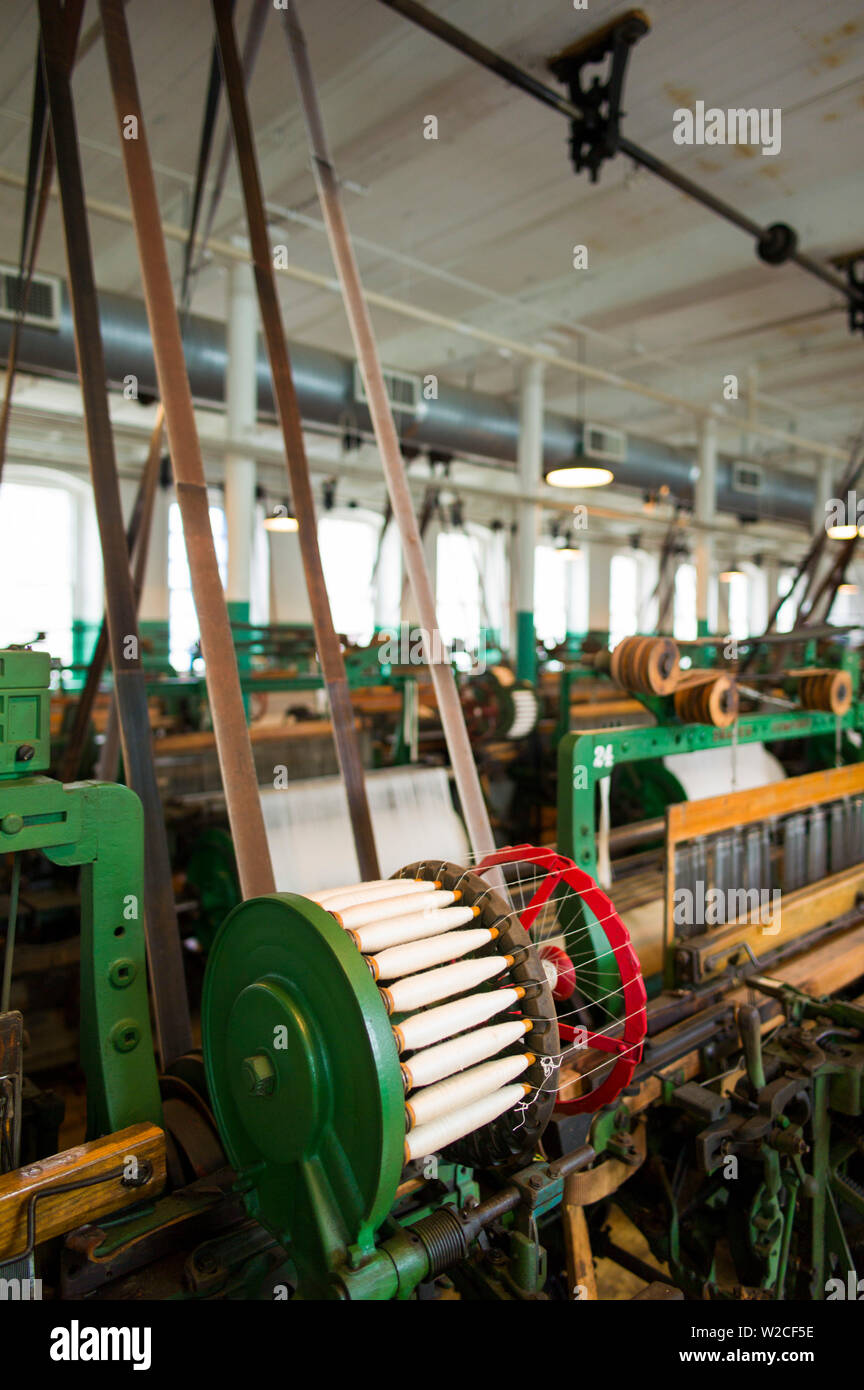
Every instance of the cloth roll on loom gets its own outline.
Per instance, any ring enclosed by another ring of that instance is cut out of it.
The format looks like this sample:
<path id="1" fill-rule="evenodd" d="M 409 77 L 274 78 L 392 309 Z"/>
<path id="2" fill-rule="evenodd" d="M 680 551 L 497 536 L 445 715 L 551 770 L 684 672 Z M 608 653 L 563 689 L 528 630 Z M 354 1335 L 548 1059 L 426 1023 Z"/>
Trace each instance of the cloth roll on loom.
<path id="1" fill-rule="evenodd" d="M 294 891 L 309 896 L 337 888 L 353 870 L 359 877 L 344 785 L 340 777 L 293 780 L 283 787 L 263 787 L 261 793 L 267 837 L 275 872 L 277 891 Z M 463 862 L 470 852 L 465 829 L 453 806 L 447 769 L 412 767 L 366 772 L 366 786 L 382 875 L 394 872 L 399 866 L 416 858 L 432 844 L 444 860 Z"/>

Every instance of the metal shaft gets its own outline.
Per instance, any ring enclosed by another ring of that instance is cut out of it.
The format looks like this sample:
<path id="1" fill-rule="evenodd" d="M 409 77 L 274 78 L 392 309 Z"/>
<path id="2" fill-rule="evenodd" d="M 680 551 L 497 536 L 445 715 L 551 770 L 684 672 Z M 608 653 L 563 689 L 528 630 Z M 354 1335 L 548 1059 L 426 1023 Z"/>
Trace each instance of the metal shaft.
<path id="1" fill-rule="evenodd" d="M 396 11 L 516 87 L 570 119 L 581 119 L 582 114 L 578 107 L 519 67 L 412 0 L 380 0 L 384 5 Z M 618 141 L 618 150 L 647 170 L 759 241 L 767 230 L 732 206 L 695 183 L 623 135 Z M 858 297 L 840 276 L 804 253 L 795 251 L 787 258 L 844 296 L 849 303 L 860 303 Z"/>

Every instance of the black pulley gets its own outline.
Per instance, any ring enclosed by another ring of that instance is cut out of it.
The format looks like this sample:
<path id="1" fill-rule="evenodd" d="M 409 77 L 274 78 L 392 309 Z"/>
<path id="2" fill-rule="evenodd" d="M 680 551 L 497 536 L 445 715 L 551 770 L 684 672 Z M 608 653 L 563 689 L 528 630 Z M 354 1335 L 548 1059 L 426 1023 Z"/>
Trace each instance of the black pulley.
<path id="1" fill-rule="evenodd" d="M 796 232 L 789 225 L 782 223 L 774 223 L 764 230 L 757 242 L 757 255 L 765 262 L 772 265 L 779 265 L 793 257 L 797 251 L 798 241 Z"/>

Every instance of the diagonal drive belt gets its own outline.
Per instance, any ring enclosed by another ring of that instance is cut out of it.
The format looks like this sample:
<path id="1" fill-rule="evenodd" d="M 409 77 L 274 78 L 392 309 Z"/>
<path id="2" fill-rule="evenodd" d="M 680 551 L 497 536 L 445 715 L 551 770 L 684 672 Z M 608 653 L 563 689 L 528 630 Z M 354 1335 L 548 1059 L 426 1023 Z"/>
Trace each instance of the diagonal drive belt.
<path id="1" fill-rule="evenodd" d="M 299 526 L 299 540 L 319 658 L 329 699 L 338 759 L 345 786 L 361 878 L 378 878 L 379 868 L 353 714 L 341 646 L 333 624 L 318 545 L 316 515 L 298 405 L 277 294 L 260 181 L 241 65 L 232 24 L 230 0 L 213 0 L 217 36 L 245 204 L 260 314 L 267 348 L 291 486 L 292 499 Z"/>
<path id="2" fill-rule="evenodd" d="M 343 211 L 339 186 L 330 158 L 319 103 L 304 38 L 293 0 L 284 0 L 280 6 L 303 111 L 319 199 L 341 287 L 392 507 L 401 535 L 405 568 L 409 577 L 424 636 L 430 672 L 464 819 L 474 854 L 479 858 L 495 845 L 453 672 L 448 663 L 434 657 L 438 627 L 433 592 L 420 538 L 394 420 L 386 390 L 377 347 Z M 495 869 L 496 887 L 503 882 Z M 220 0 L 214 0 L 217 11 L 221 8 Z"/>
<path id="3" fill-rule="evenodd" d="M 246 897 L 274 892 L 274 879 L 231 632 L 210 523 L 207 489 L 178 320 L 126 20 L 121 0 L 101 0 L 100 8 L 111 83 L 142 274 L 142 280 L 175 481 L 206 670 L 207 689 L 242 894 Z M 130 116 L 135 118 L 135 138 L 124 138 Z"/>
<path id="4" fill-rule="evenodd" d="M 106 376 L 74 109 L 64 40 L 63 11 L 58 0 L 39 0 L 43 59 L 59 185 L 69 273 L 69 285 L 91 472 L 104 565 L 107 619 L 124 758 L 129 784 L 140 798 L 144 812 L 145 921 L 158 1044 L 164 1064 L 191 1048 L 191 1033 L 165 826 L 154 770 L 144 673 L 140 663 L 137 621 L 106 389 Z"/>

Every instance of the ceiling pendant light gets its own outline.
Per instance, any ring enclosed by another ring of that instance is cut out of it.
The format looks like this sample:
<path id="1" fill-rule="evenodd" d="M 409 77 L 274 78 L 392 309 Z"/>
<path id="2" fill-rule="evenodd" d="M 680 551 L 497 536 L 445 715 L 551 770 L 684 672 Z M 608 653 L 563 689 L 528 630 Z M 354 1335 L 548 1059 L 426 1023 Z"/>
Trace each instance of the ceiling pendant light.
<path id="1" fill-rule="evenodd" d="M 263 524 L 267 531 L 275 533 L 283 533 L 298 532 L 299 524 L 289 500 L 287 500 L 276 504 L 270 508 Z"/>
<path id="2" fill-rule="evenodd" d="M 614 474 L 608 468 L 586 465 L 574 459 L 571 463 L 556 465 L 544 470 L 545 482 L 550 486 L 562 488 L 585 488 L 605 486 L 613 482 Z"/>

